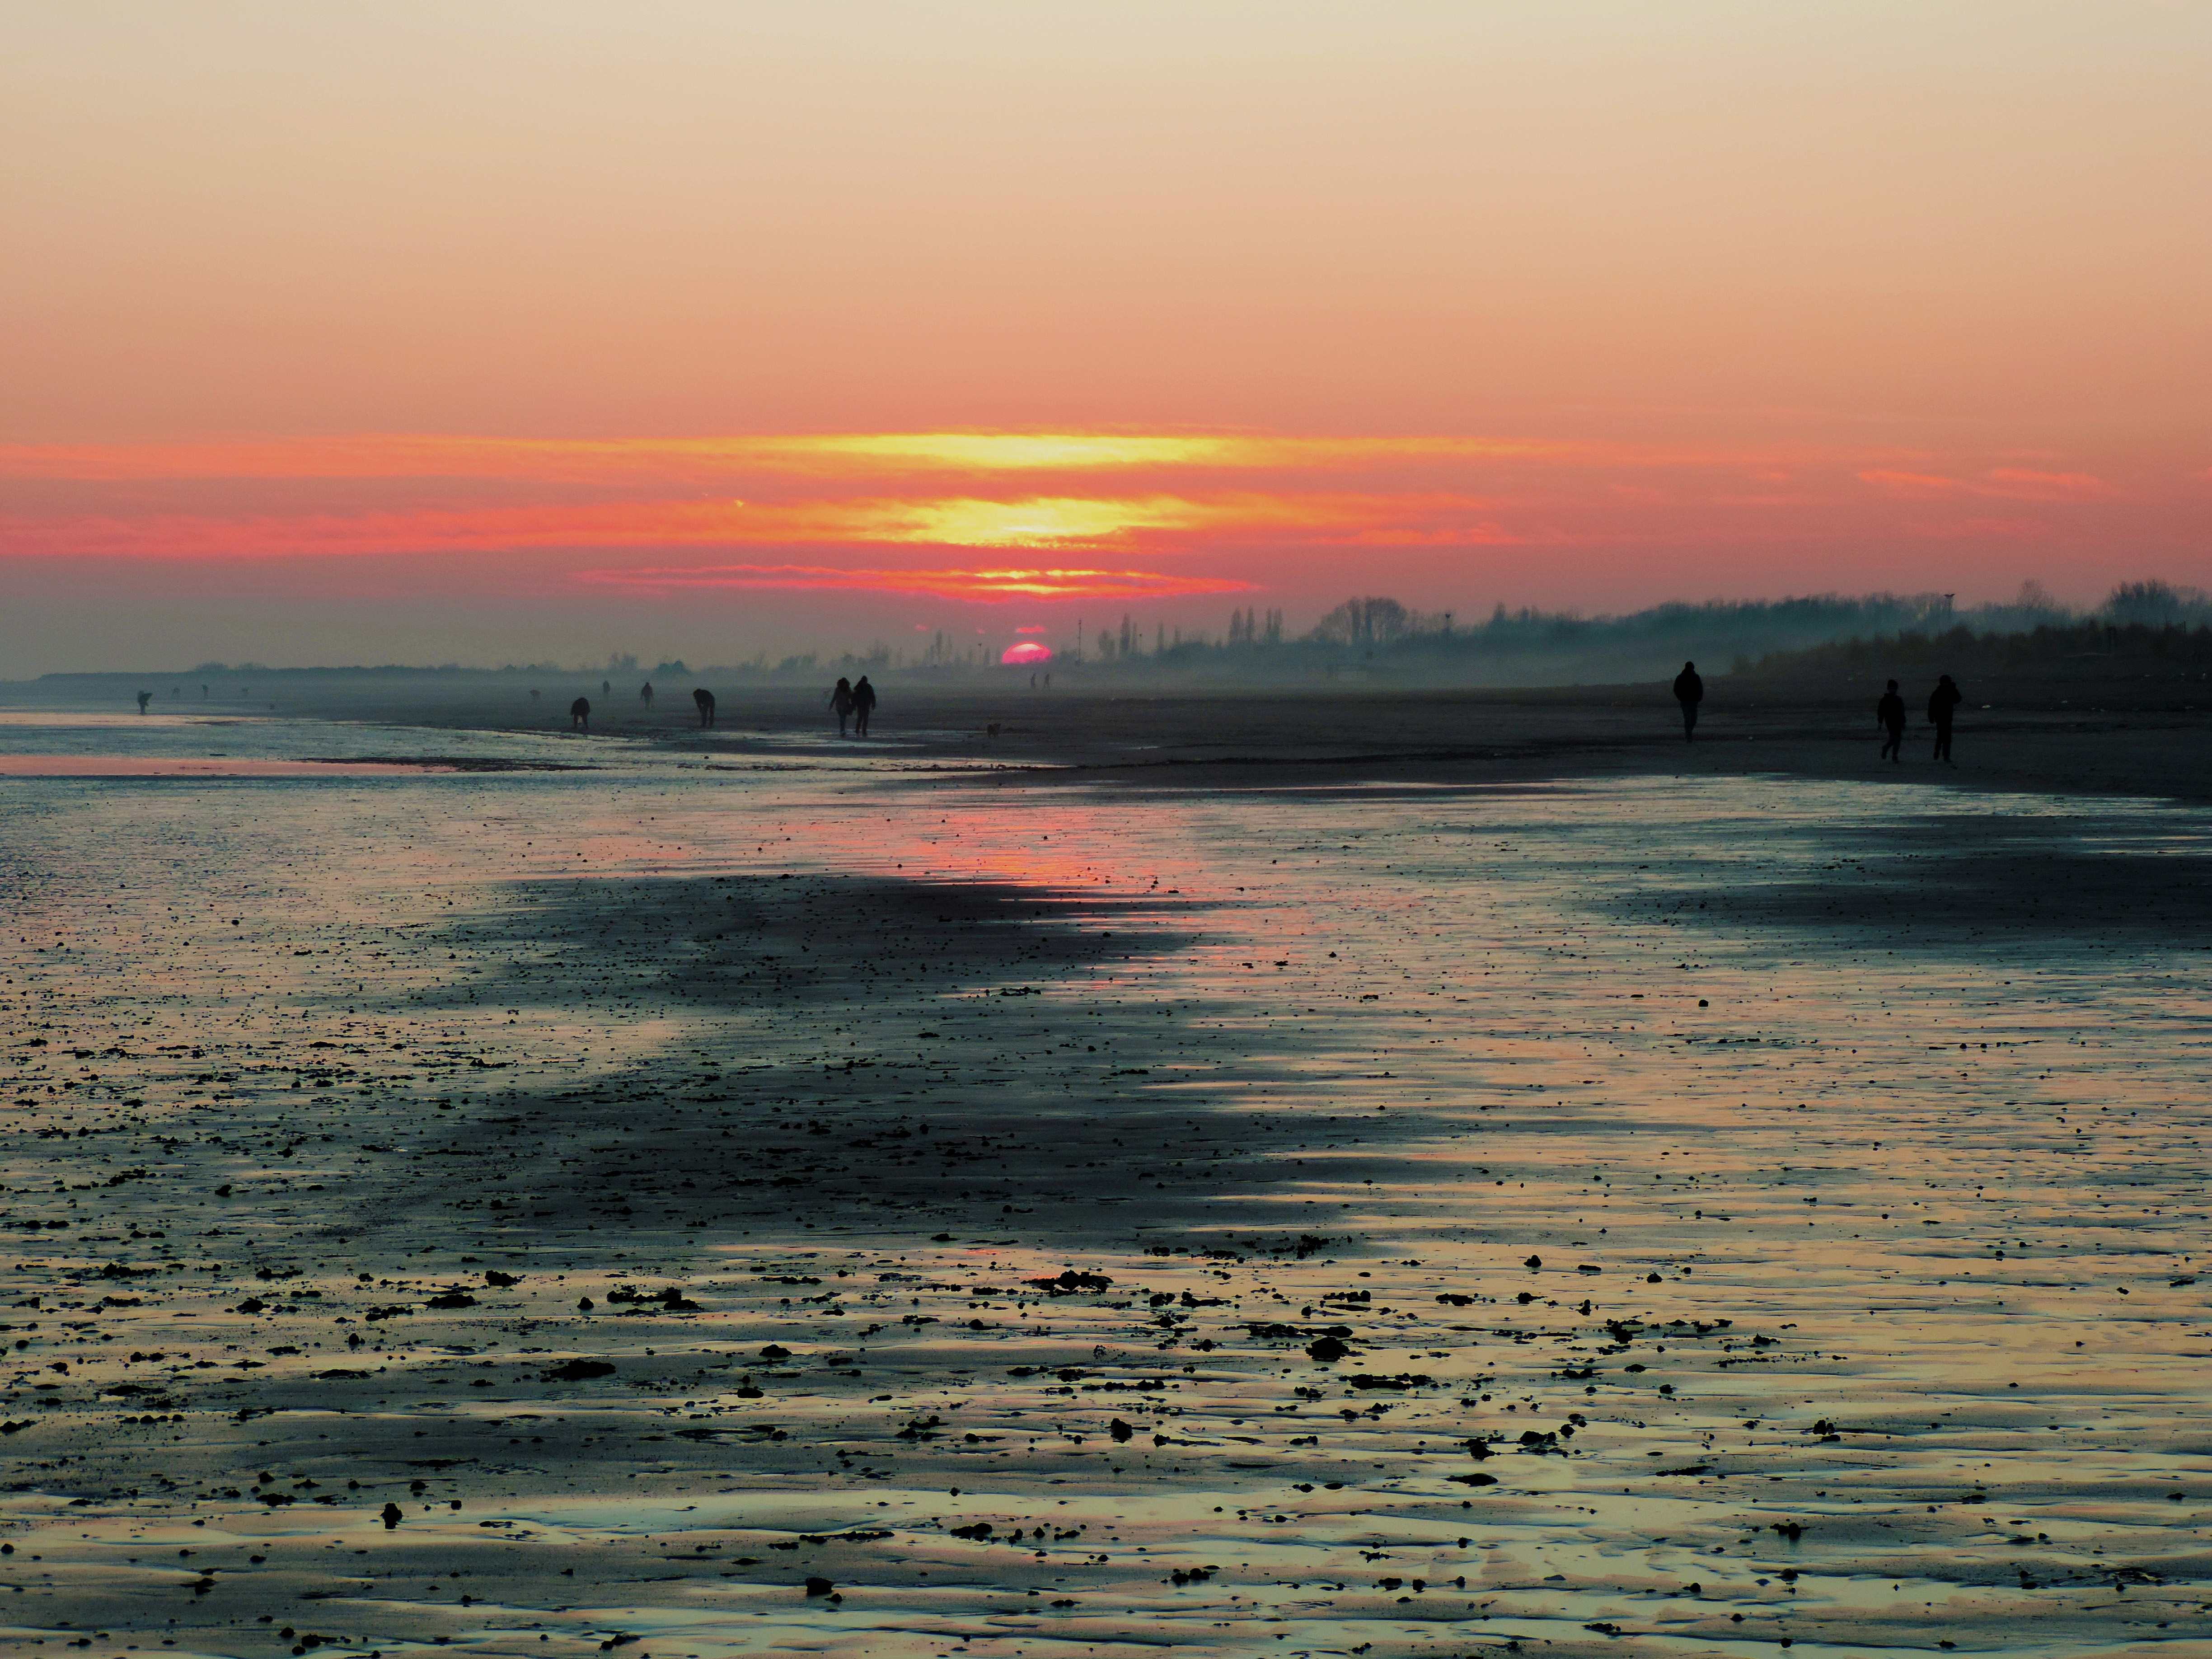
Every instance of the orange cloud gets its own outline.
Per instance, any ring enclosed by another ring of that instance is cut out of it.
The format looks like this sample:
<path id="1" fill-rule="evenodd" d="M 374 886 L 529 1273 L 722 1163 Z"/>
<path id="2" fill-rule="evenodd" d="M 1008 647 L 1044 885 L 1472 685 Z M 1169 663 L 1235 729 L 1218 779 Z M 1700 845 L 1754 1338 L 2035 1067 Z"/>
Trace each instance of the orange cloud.
<path id="1" fill-rule="evenodd" d="M 1275 532 L 1300 539 L 1396 544 L 1472 542 L 1496 543 L 1518 539 L 1494 523 L 1472 516 L 1493 503 L 1455 495 L 1344 495 L 1243 491 L 1206 496 L 1042 497 L 1006 501 L 965 498 L 939 501 L 807 504 L 780 517 L 789 533 L 770 530 L 762 539 L 823 538 L 839 540 L 919 542 L 969 546 L 1098 545 L 1182 532 L 1228 537 Z M 780 522 L 772 511 L 763 523 Z"/>
<path id="2" fill-rule="evenodd" d="M 1425 462 L 1522 462 L 1643 467 L 1740 467 L 1805 459 L 1801 448 L 1638 445 L 1475 435 L 1292 436 L 1257 434 L 1086 432 L 934 432 L 545 441 L 456 434 L 363 434 L 309 438 L 103 444 L 0 444 L 0 477 L 98 482 L 194 479 L 521 479 L 577 483 L 779 476 L 854 479 L 933 474 L 970 476 L 1130 470 L 1336 471 Z"/>
<path id="3" fill-rule="evenodd" d="M 2089 474 L 1997 468 L 1987 474 L 1994 486 L 2008 490 L 2015 499 L 2053 501 L 2116 499 L 2118 492 L 2104 481 Z"/>
<path id="4" fill-rule="evenodd" d="M 2114 499 L 2117 493 L 2106 482 L 2089 474 L 2051 472 L 2014 468 L 1995 468 L 1974 478 L 1880 469 L 1859 472 L 1859 480 L 1888 495 L 1910 500 L 1965 497 L 2056 502 Z"/>
<path id="5" fill-rule="evenodd" d="M 2032 520 L 1978 517 L 1950 521 L 1913 520 L 1905 526 L 1910 534 L 1923 539 L 1942 541 L 1985 541 L 1991 540 L 2028 541 L 2045 538 L 2051 534 L 2051 526 Z"/>
<path id="6" fill-rule="evenodd" d="M 578 572 L 575 580 L 586 584 L 654 594 L 684 590 L 840 590 L 908 593 L 964 600 L 1024 600 L 1085 598 L 1135 599 L 1254 591 L 1252 584 L 1228 579 L 1176 575 L 1148 571 L 1074 568 L 933 569 L 843 568 L 822 566 L 738 564 L 705 567 L 595 569 Z"/>
<path id="7" fill-rule="evenodd" d="M 447 434 L 372 434 L 307 439 L 105 445 L 0 445 L 0 476 L 105 481 L 192 478 L 476 478 L 598 483 L 686 477 L 707 479 L 747 474 L 863 477 L 926 472 L 977 474 L 1254 464 L 1267 441 L 1166 434 L 942 433 L 939 434 L 780 435 L 657 439 L 538 440 Z"/>
<path id="8" fill-rule="evenodd" d="M 2038 515 L 2057 520 L 2129 505 L 2104 479 L 2021 449 L 1966 455 L 1862 447 L 1645 445 L 1463 435 L 1316 436 L 1152 429 L 815 434 L 587 440 L 394 434 L 118 445 L 0 445 L 10 514 L 0 519 L 0 561 L 112 558 L 192 566 L 359 557 L 423 560 L 504 581 L 562 580 L 589 562 L 591 588 L 854 587 L 972 597 L 1139 596 L 1246 591 L 1250 584 L 1203 574 L 1228 568 L 1282 592 L 1334 584 L 1348 568 L 1493 573 L 1516 582 L 1537 580 L 1571 549 L 1808 544 L 1876 535 L 2017 540 Z M 1483 559 L 1477 549 L 1545 552 Z M 1920 512 L 1956 525 L 1910 522 Z"/>
<path id="9" fill-rule="evenodd" d="M 1402 545 L 1508 543 L 1520 538 L 1477 514 L 1487 502 L 1454 495 L 1278 495 L 1238 491 L 1207 497 L 1169 495 L 895 498 L 769 502 L 659 500 L 499 507 L 224 518 L 158 513 L 137 519 L 16 517 L 0 525 L 0 546 L 20 556 L 90 556 L 206 559 L 561 548 L 830 544 L 1084 548 L 1168 541 L 1203 534 L 1219 538 L 1275 534 L 1305 541 Z"/>

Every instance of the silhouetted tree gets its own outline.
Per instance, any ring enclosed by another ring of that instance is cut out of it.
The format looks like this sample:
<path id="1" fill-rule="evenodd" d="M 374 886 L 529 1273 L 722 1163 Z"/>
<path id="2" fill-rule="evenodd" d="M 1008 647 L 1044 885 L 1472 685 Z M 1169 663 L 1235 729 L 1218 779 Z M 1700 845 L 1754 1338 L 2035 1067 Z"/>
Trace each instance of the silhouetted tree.
<path id="1" fill-rule="evenodd" d="M 2153 580 L 2116 585 L 2103 606 L 2104 614 L 2113 622 L 2157 626 L 2177 623 L 2212 609 L 2212 601 L 2203 590 L 2189 587 L 2177 588 L 2162 580 Z"/>
<path id="2" fill-rule="evenodd" d="M 1413 620 L 1406 607 L 1387 596 L 1349 599 L 1320 620 L 1311 635 L 1320 641 L 1365 648 L 1392 643 L 1411 630 Z"/>

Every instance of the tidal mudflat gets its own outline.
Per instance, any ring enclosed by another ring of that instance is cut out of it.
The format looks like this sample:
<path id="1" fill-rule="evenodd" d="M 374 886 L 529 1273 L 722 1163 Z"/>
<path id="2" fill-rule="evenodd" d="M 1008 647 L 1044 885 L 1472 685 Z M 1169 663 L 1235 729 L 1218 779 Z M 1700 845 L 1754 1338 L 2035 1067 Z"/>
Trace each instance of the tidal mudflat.
<path id="1" fill-rule="evenodd" d="M 2100 1654 L 2200 1650 L 2212 1633 L 2212 1273 L 2206 1273 L 2207 823 L 2200 807 L 1753 775 L 1493 780 L 1471 763 L 1411 782 L 1224 776 L 1150 790 L 862 759 L 746 761 L 658 747 L 536 738 L 239 721 L 216 734 L 10 729 L 0 748 L 88 759 L 0 780 L 7 1267 L 0 1626 L 18 1644 L 113 1654 L 374 1653 L 1011 1655 L 1938 1651 Z M 236 760 L 235 775 L 90 775 L 105 754 Z"/>

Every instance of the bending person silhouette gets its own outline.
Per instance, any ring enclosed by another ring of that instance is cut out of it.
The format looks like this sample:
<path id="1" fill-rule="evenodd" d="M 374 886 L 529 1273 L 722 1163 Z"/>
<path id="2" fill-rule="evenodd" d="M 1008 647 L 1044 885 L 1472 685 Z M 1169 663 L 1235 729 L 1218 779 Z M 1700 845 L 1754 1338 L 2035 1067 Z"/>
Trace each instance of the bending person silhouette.
<path id="1" fill-rule="evenodd" d="M 871 714 L 877 702 L 877 694 L 865 673 L 852 691 L 856 736 L 864 737 L 867 735 Z"/>
<path id="2" fill-rule="evenodd" d="M 1941 677 L 1937 686 L 1931 694 L 1928 707 L 1928 718 L 1936 728 L 1934 758 L 1954 764 L 1952 755 L 1953 726 L 1956 708 L 1963 701 L 1963 695 L 1948 674 Z"/>
<path id="3" fill-rule="evenodd" d="M 1876 712 L 1877 723 L 1888 733 L 1880 755 L 1896 763 L 1901 763 L 1901 744 L 1906 724 L 1905 705 L 1899 693 L 1899 682 L 1890 678 L 1885 694 L 1878 702 Z"/>
<path id="4" fill-rule="evenodd" d="M 588 719 L 592 707 L 586 698 L 580 696 L 572 702 L 570 711 L 573 729 L 588 730 Z"/>
<path id="5" fill-rule="evenodd" d="M 1692 741 L 1698 716 L 1698 708 L 1704 694 L 1703 680 L 1696 672 L 1693 661 L 1686 661 L 1684 669 L 1673 683 L 1673 691 L 1681 708 L 1686 742 Z"/>
<path id="6" fill-rule="evenodd" d="M 701 726 L 710 727 L 715 724 L 715 699 L 711 692 L 702 688 L 695 690 L 693 697 L 699 714 Z"/>

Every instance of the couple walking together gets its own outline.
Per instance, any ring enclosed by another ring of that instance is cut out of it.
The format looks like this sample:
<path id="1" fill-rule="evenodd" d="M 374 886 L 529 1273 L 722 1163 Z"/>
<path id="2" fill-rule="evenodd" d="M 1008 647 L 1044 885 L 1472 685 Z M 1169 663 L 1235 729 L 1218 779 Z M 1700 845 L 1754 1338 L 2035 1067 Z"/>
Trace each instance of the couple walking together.
<path id="1" fill-rule="evenodd" d="M 1936 727 L 1934 758 L 1953 764 L 1951 752 L 1955 711 L 1964 696 L 1949 675 L 1944 674 L 1930 695 L 1927 709 L 1927 720 Z M 1897 679 L 1890 679 L 1876 708 L 1877 721 L 1887 733 L 1881 757 L 1901 763 L 1901 747 L 1906 720 L 1906 709 Z"/>
<path id="2" fill-rule="evenodd" d="M 863 675 L 856 685 L 841 677 L 830 697 L 830 707 L 838 717 L 841 738 L 846 735 L 848 719 L 854 725 L 853 736 L 866 737 L 871 715 L 877 702 L 877 695 L 867 677 Z"/>

